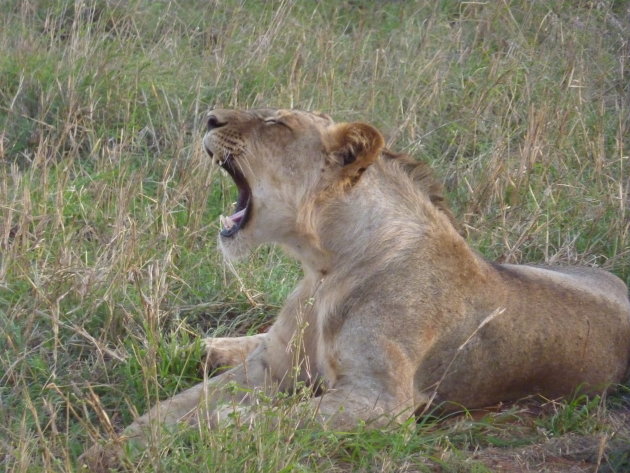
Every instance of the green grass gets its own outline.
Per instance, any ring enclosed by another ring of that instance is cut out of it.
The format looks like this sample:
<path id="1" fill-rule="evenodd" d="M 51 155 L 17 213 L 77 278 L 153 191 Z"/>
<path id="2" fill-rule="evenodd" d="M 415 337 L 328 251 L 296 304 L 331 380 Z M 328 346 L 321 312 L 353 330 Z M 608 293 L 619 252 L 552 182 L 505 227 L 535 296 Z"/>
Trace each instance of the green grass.
<path id="1" fill-rule="evenodd" d="M 200 336 L 255 333 L 269 322 L 299 277 L 299 268 L 276 249 L 265 246 L 231 272 L 216 252 L 217 217 L 234 198 L 234 189 L 210 165 L 201 149 L 204 115 L 210 107 L 292 107 L 325 111 L 338 120 L 364 120 L 384 131 L 390 146 L 431 162 L 446 183 L 449 197 L 472 245 L 494 260 L 594 265 L 609 269 L 630 284 L 630 42 L 630 4 L 626 1 L 499 1 L 495 2 L 423 1 L 283 1 L 152 2 L 144 0 L 5 0 L 0 17 L 0 267 L 0 465 L 8 472 L 75 472 L 77 455 L 90 443 L 127 424 L 138 411 L 196 381 Z M 630 443 L 627 390 L 606 400 L 578 398 L 531 413 L 518 407 L 480 417 L 473 412 L 453 420 L 421 419 L 420 423 L 378 432 L 322 432 L 315 427 L 297 431 L 287 424 L 277 429 L 236 427 L 218 432 L 172 432 L 161 450 L 138 454 L 136 471 L 493 471 L 491 458 L 529 458 L 556 438 L 605 439 L 609 471 L 625 471 L 630 453 L 615 442 Z M 289 399 L 285 410 L 298 408 Z"/>

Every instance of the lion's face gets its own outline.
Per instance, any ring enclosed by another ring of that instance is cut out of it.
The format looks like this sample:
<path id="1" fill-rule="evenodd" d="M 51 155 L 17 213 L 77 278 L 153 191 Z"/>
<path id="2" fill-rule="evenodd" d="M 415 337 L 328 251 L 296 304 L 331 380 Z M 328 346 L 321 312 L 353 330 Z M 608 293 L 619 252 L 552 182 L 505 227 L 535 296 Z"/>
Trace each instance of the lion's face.
<path id="1" fill-rule="evenodd" d="M 291 110 L 260 109 L 243 111 L 231 110 L 214 110 L 208 114 L 208 130 L 204 138 L 204 147 L 215 163 L 219 164 L 233 179 L 239 191 L 235 212 L 230 216 L 222 217 L 219 241 L 225 255 L 231 258 L 243 257 L 252 248 L 266 242 L 277 242 L 294 246 L 300 238 L 300 215 L 308 204 L 312 204 L 327 190 L 342 182 L 354 182 L 377 157 L 383 145 L 383 139 L 379 132 L 370 126 L 361 123 L 347 124 L 335 124 L 331 118 L 322 114 Z"/>

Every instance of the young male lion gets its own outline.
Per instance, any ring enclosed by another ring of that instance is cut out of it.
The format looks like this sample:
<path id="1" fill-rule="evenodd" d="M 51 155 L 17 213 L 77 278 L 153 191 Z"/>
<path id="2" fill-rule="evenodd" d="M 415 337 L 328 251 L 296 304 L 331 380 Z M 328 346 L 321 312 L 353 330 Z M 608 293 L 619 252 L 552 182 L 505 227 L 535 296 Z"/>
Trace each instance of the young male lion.
<path id="1" fill-rule="evenodd" d="M 472 250 L 458 233 L 427 167 L 383 149 L 384 139 L 377 129 L 363 123 L 334 123 L 328 116 L 298 111 L 265 109 L 261 110 L 215 110 L 209 114 L 204 146 L 210 157 L 231 175 L 239 191 L 236 213 L 223 218 L 218 244 L 227 258 L 242 258 L 253 248 L 265 242 L 277 242 L 302 263 L 304 276 L 267 333 L 250 337 L 208 340 L 208 353 L 214 365 L 235 365 L 228 371 L 155 406 L 125 430 L 125 436 L 144 442 L 150 424 L 205 423 L 215 427 L 232 409 L 224 406 L 247 406 L 256 390 L 287 391 L 298 381 L 320 388 L 311 401 L 314 414 L 326 425 L 345 429 L 365 420 L 371 427 L 405 419 L 431 403 L 444 402 L 473 409 L 538 393 L 552 399 L 580 390 L 594 394 L 623 379 L 630 359 L 630 302 L 625 284 L 613 275 L 594 269 L 490 264 Z M 236 383 L 250 390 L 226 389 L 226 383 Z"/>

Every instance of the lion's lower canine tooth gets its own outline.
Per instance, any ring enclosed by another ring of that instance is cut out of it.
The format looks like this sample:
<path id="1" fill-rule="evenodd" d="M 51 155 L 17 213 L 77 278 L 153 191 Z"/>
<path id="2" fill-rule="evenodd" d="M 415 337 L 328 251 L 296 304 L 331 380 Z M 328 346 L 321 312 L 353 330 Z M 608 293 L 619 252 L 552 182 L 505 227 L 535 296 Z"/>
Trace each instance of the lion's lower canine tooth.
<path id="1" fill-rule="evenodd" d="M 234 226 L 234 222 L 228 217 L 221 215 L 220 218 L 220 222 L 223 228 L 224 228 L 227 230 L 228 230 Z"/>

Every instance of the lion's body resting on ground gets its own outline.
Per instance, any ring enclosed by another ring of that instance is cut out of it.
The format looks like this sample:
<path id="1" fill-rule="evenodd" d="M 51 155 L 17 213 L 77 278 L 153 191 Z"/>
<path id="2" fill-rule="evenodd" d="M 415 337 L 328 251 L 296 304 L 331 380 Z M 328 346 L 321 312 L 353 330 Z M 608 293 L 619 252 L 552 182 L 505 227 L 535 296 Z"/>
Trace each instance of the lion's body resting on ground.
<path id="1" fill-rule="evenodd" d="M 325 425 L 349 429 L 362 419 L 375 426 L 394 420 L 400 421 L 436 402 L 475 408 L 536 394 L 554 398 L 581 391 L 598 392 L 623 379 L 630 359 L 630 305 L 626 286 L 614 275 L 595 269 L 500 265 L 487 262 L 471 250 L 455 228 L 451 215 L 427 167 L 383 149 L 383 138 L 377 130 L 363 123 L 336 124 L 326 115 L 276 110 L 210 112 L 204 145 L 209 154 L 231 175 L 240 189 L 236 214 L 224 218 L 219 243 L 228 258 L 241 257 L 258 244 L 276 241 L 303 264 L 304 276 L 266 335 L 207 341 L 211 363 L 237 365 L 226 372 L 159 404 L 129 427 L 124 434 L 143 440 L 147 424 L 154 419 L 167 424 L 180 422 L 217 424 L 225 414 L 224 401 L 247 405 L 250 395 L 232 395 L 222 388 L 228 381 L 269 392 L 288 390 L 298 381 L 321 387 L 311 406 Z"/>

